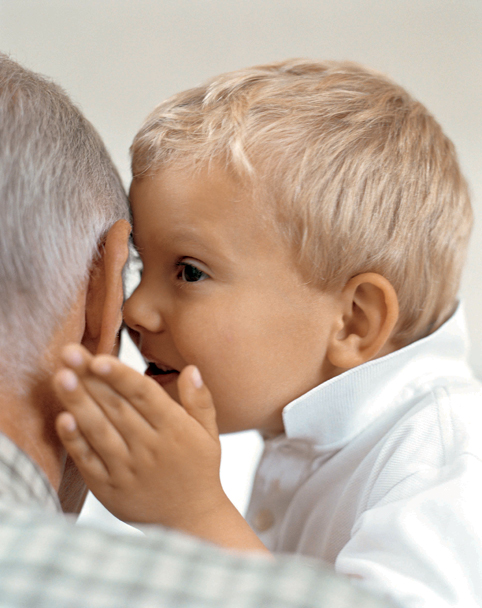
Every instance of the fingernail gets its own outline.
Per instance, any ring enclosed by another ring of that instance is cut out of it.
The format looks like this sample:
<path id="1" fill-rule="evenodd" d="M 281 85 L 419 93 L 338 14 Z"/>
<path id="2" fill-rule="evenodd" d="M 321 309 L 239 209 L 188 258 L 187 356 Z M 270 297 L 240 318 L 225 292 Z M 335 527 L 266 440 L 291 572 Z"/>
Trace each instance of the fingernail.
<path id="1" fill-rule="evenodd" d="M 199 369 L 195 366 L 192 371 L 191 378 L 193 385 L 198 389 L 202 387 L 203 383 L 203 382 Z"/>
<path id="2" fill-rule="evenodd" d="M 71 350 L 70 348 L 65 351 L 64 355 L 64 359 L 66 363 L 75 367 L 81 365 L 83 361 L 82 353 L 77 350 L 72 348 Z"/>
<path id="3" fill-rule="evenodd" d="M 70 432 L 74 432 L 76 430 L 77 426 L 75 418 L 69 413 L 64 413 L 63 419 L 63 423 L 66 430 Z"/>
<path id="4" fill-rule="evenodd" d="M 62 371 L 59 379 L 61 384 L 64 389 L 68 391 L 72 391 L 76 389 L 78 385 L 77 377 L 73 371 L 67 369 Z"/>
<path id="5" fill-rule="evenodd" d="M 101 359 L 94 359 L 91 364 L 91 368 L 95 373 L 102 374 L 107 374 L 111 372 L 112 367 L 109 361 L 108 361 Z"/>

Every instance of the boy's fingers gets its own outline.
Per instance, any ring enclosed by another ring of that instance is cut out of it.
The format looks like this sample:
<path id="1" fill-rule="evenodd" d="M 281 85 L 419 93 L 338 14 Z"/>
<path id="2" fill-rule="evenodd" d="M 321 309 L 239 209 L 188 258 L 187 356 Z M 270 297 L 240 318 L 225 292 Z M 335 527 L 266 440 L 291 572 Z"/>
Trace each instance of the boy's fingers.
<path id="1" fill-rule="evenodd" d="M 101 409 L 120 434 L 128 446 L 132 448 L 132 442 L 138 441 L 139 433 L 146 433 L 152 430 L 152 426 L 143 415 L 138 412 L 132 405 L 106 382 L 105 378 L 96 376 L 93 372 L 83 378 L 83 385 L 86 391 Z"/>
<path id="2" fill-rule="evenodd" d="M 129 436 L 136 436 L 136 427 L 141 425 L 140 430 L 146 430 L 141 427 L 147 422 L 121 398 L 118 393 L 107 384 L 105 378 L 100 378 L 90 370 L 90 366 L 95 359 L 93 355 L 85 348 L 77 344 L 70 344 L 62 351 L 62 358 L 66 365 L 72 369 L 79 378 L 83 387 L 96 404 L 100 406 L 109 419 L 129 445 Z M 119 365 L 123 365 L 115 357 L 110 357 Z"/>
<path id="3" fill-rule="evenodd" d="M 182 370 L 178 380 L 178 386 L 181 403 L 186 411 L 205 428 L 212 437 L 217 439 L 219 435 L 216 420 L 216 413 L 210 392 L 203 382 L 201 375 L 197 367 L 190 365 Z"/>
<path id="4" fill-rule="evenodd" d="M 90 370 L 111 387 L 117 393 L 127 401 L 151 426 L 156 427 L 162 424 L 165 408 L 171 406 L 171 399 L 155 381 L 148 377 L 125 365 L 115 358 L 107 355 L 101 355 L 94 358 L 90 365 Z"/>
<path id="5" fill-rule="evenodd" d="M 108 477 L 108 472 L 104 464 L 97 454 L 92 449 L 80 432 L 77 426 L 74 416 L 68 412 L 63 412 L 56 418 L 56 426 L 57 432 L 64 446 L 71 456 L 83 477 L 88 483 L 94 480 L 99 483 L 104 483 Z"/>
<path id="6" fill-rule="evenodd" d="M 78 344 L 69 344 L 62 350 L 62 359 L 65 365 L 70 368 L 73 369 L 78 376 L 83 376 L 88 370 L 89 364 L 93 357 L 87 349 Z"/>
<path id="7" fill-rule="evenodd" d="M 74 417 L 80 432 L 84 440 L 89 443 L 93 451 L 101 457 L 107 469 L 112 473 L 118 464 L 128 458 L 128 449 L 124 440 L 106 416 L 100 407 L 96 404 L 85 390 L 76 374 L 71 369 L 62 369 L 54 375 L 53 385 L 57 396 L 62 404 Z"/>

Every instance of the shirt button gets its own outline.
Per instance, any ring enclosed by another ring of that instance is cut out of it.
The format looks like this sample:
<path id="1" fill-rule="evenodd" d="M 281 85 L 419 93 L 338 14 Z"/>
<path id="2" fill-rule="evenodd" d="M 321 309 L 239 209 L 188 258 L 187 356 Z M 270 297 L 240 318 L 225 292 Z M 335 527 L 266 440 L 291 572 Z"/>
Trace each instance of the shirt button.
<path id="1" fill-rule="evenodd" d="M 272 512 L 268 509 L 262 509 L 257 512 L 254 518 L 253 522 L 255 527 L 259 532 L 263 532 L 269 529 L 273 526 L 274 522 L 274 516 Z"/>

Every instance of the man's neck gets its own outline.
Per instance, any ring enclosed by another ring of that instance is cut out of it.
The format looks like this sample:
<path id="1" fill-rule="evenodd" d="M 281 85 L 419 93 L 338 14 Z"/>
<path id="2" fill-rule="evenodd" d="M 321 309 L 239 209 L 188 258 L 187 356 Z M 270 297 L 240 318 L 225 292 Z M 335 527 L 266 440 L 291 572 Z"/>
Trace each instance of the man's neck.
<path id="1" fill-rule="evenodd" d="M 66 454 L 55 432 L 54 424 L 55 410 L 40 382 L 35 389 L 25 394 L 17 394 L 13 391 L 3 390 L 0 399 L 0 431 L 5 434 L 36 463 L 44 472 L 55 490 L 58 491 L 63 473 L 65 464 Z"/>

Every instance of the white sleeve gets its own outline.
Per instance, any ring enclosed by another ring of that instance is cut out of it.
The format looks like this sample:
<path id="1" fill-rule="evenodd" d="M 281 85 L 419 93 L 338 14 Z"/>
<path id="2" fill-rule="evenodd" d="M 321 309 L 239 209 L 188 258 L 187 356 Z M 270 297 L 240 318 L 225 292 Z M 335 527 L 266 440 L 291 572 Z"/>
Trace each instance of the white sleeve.
<path id="1" fill-rule="evenodd" d="M 338 555 L 335 566 L 336 571 L 351 577 L 364 587 L 393 600 L 396 605 L 405 608 L 480 608 L 482 603 L 482 464 L 475 456 L 464 454 L 449 466 L 437 470 L 429 469 L 411 475 L 397 485 L 376 505 L 363 513 L 355 523 L 350 540 Z"/>

